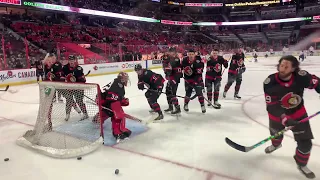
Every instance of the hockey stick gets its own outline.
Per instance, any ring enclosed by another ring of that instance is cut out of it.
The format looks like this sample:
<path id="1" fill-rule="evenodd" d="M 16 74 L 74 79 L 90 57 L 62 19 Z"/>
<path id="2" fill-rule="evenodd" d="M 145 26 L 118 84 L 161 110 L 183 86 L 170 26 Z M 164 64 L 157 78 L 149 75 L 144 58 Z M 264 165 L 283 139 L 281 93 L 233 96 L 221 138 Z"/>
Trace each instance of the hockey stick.
<path id="1" fill-rule="evenodd" d="M 4 91 L 4 92 L 8 90 L 9 89 L 9 85 L 7 85 L 5 89 L 1 90 L 0 91 Z"/>
<path id="2" fill-rule="evenodd" d="M 88 74 L 86 74 L 83 76 L 88 76 L 91 72 L 91 71 L 90 69 L 87 73 Z"/>
<path id="3" fill-rule="evenodd" d="M 144 121 L 140 119 L 125 113 L 124 113 L 126 118 L 128 118 L 141 123 Z M 87 98 L 91 101 L 93 102 L 89 103 L 97 106 L 98 106 L 94 100 L 89 97 L 85 95 L 83 96 Z M 101 107 L 101 108 L 107 110 L 111 112 L 114 112 L 112 110 L 106 107 L 102 106 Z"/>
<path id="4" fill-rule="evenodd" d="M 243 146 L 232 141 L 230 139 L 226 137 L 225 140 L 228 145 L 235 149 L 239 151 L 246 152 L 248 152 L 258 147 L 263 144 L 264 144 L 270 140 L 274 139 L 282 135 L 287 131 L 295 127 L 293 126 L 289 126 L 291 127 L 287 127 L 280 131 L 257 143 L 251 146 Z M 318 112 L 310 116 L 305 118 L 300 121 L 299 122 L 299 123 L 303 123 L 308 121 L 312 118 L 320 114 L 320 111 L 318 111 Z"/>
<path id="5" fill-rule="evenodd" d="M 194 96 L 190 97 L 191 100 L 195 99 L 197 97 L 196 93 Z M 152 89 L 146 89 L 154 92 L 159 92 L 159 91 Z M 177 97 L 182 98 L 187 98 L 184 96 L 174 95 Z M 165 94 L 167 93 L 161 91 L 160 93 Z"/>

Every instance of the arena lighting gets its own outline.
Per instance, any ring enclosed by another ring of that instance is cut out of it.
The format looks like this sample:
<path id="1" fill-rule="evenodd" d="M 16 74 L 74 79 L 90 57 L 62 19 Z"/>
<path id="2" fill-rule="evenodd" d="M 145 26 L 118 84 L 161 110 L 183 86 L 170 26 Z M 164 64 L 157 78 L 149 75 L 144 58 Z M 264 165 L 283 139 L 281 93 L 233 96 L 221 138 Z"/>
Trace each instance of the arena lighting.
<path id="1" fill-rule="evenodd" d="M 270 20 L 252 21 L 233 22 L 203 22 L 193 23 L 193 25 L 204 26 L 216 26 L 218 25 L 223 26 L 227 26 L 244 25 L 248 25 L 265 24 L 278 23 L 293 22 L 304 21 L 308 19 L 304 18 L 288 18 L 286 19 L 282 19 Z"/>
<path id="2" fill-rule="evenodd" d="M 150 18 L 135 16 L 133 16 L 115 13 L 100 11 L 92 10 L 88 9 L 78 8 L 66 6 L 50 4 L 45 3 L 33 2 L 24 1 L 22 5 L 34 7 L 42 9 L 53 10 L 67 12 L 72 12 L 76 13 L 94 15 L 108 17 L 112 17 L 116 18 L 132 20 L 150 22 L 159 22 L 161 21 L 156 19 Z"/>
<path id="3" fill-rule="evenodd" d="M 102 16 L 107 17 L 111 17 L 138 21 L 151 22 L 166 24 L 177 25 L 183 25 L 210 26 L 224 26 L 245 25 L 265 24 L 274 23 L 295 22 L 309 20 L 313 19 L 311 18 L 313 17 L 291 18 L 286 19 L 268 20 L 254 21 L 232 22 L 197 22 L 191 23 L 193 22 L 174 21 L 168 20 L 161 20 L 161 21 L 156 19 L 143 17 L 126 15 L 122 14 L 107 12 L 87 9 L 71 7 L 51 4 L 44 3 L 30 2 L 26 1 L 22 4 L 26 6 L 31 6 L 37 8 L 43 9 L 60 11 L 67 12 L 79 13 L 84 14 Z"/>

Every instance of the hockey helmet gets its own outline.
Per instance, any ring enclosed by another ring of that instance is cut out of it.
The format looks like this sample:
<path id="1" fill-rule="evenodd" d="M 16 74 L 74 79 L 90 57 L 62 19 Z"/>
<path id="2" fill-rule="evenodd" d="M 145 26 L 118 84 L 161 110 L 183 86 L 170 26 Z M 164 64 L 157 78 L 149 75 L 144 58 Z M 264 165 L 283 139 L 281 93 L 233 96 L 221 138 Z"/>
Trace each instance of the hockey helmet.
<path id="1" fill-rule="evenodd" d="M 142 68 L 141 64 L 136 64 L 134 68 L 135 72 L 136 71 L 142 70 Z"/>

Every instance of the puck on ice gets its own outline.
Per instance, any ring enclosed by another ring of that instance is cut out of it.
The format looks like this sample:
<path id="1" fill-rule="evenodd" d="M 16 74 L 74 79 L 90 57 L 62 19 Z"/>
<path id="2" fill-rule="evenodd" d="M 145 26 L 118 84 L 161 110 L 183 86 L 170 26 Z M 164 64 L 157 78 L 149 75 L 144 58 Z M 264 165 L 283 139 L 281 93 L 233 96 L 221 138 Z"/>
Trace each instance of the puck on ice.
<path id="1" fill-rule="evenodd" d="M 9 158 L 5 158 L 4 161 L 9 161 Z"/>
<path id="2" fill-rule="evenodd" d="M 77 160 L 81 160 L 83 158 L 81 157 L 77 157 Z"/>
<path id="3" fill-rule="evenodd" d="M 116 169 L 115 172 L 115 174 L 119 174 L 119 169 Z"/>

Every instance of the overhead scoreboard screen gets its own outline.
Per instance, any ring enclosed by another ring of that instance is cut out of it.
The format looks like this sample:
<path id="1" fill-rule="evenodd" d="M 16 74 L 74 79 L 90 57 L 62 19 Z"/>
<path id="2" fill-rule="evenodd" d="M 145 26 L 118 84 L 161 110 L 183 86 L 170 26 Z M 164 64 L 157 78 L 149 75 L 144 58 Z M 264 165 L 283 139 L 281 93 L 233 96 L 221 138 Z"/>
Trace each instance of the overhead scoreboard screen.
<path id="1" fill-rule="evenodd" d="M 21 0 L 0 0 L 0 4 L 4 4 L 17 5 L 21 5 Z"/>

